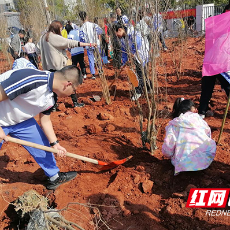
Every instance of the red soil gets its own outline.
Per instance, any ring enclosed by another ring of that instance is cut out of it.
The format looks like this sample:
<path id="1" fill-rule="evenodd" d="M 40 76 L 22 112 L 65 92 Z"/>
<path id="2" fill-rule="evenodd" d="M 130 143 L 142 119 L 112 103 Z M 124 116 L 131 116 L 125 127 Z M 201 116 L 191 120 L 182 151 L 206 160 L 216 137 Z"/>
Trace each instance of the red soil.
<path id="1" fill-rule="evenodd" d="M 95 81 L 87 78 L 78 90 L 79 100 L 87 104 L 82 108 L 72 108 L 72 103 L 70 98 L 60 100 L 60 111 L 51 114 L 55 131 L 61 144 L 70 152 L 107 162 L 118 160 L 133 155 L 133 158 L 124 164 L 103 173 L 95 165 L 70 158 L 56 158 L 61 171 L 77 170 L 78 174 L 76 179 L 60 186 L 54 193 L 46 190 L 42 184 L 45 178 L 43 173 L 36 163 L 23 147 L 10 143 L 5 143 L 0 151 L 0 229 L 18 229 L 19 220 L 10 204 L 26 191 L 33 189 L 40 194 L 48 197 L 51 208 L 63 209 L 62 214 L 69 220 L 78 224 L 87 230 L 95 229 L 138 230 L 167 229 L 230 229 L 229 217 L 210 217 L 206 215 L 206 209 L 191 209 L 185 207 L 187 199 L 189 188 L 193 187 L 202 188 L 229 188 L 230 182 L 229 131 L 230 133 L 229 118 L 227 118 L 221 143 L 217 148 L 217 152 L 215 160 L 209 168 L 203 171 L 182 173 L 175 177 L 170 160 L 163 158 L 161 151 L 165 132 L 164 130 L 170 118 L 161 118 L 157 141 L 158 148 L 152 157 L 150 151 L 142 148 L 138 115 L 136 104 L 130 101 L 130 86 L 124 71 L 115 83 L 116 89 L 116 97 L 112 96 L 113 101 L 111 105 L 106 105 L 105 100 L 94 102 L 90 99 L 95 95 L 102 96 L 99 77 Z M 182 66 L 182 73 L 178 81 L 175 65 L 178 66 L 181 50 L 180 45 L 176 44 L 173 39 L 168 39 L 167 43 L 170 50 L 161 54 L 157 71 L 159 76 L 159 86 L 163 90 L 167 86 L 167 102 L 159 103 L 159 109 L 171 110 L 175 98 L 180 97 L 192 99 L 198 105 L 201 85 L 201 73 L 204 50 L 204 38 L 190 38 L 184 44 Z M 219 85 L 216 85 L 210 107 L 215 111 L 214 117 L 205 119 L 211 127 L 213 138 L 217 141 L 227 100 Z M 115 76 L 111 63 L 104 70 L 110 84 Z M 146 101 L 142 98 L 140 102 L 144 106 Z M 21 223 L 20 229 L 24 229 Z M 143 123 L 146 125 L 146 118 Z"/>

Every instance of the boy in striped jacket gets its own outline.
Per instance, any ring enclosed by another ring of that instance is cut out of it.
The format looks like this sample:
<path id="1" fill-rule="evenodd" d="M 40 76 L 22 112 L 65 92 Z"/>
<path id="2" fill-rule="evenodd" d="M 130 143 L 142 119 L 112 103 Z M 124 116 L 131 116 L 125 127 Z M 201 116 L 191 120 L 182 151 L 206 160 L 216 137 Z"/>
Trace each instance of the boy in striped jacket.
<path id="1" fill-rule="evenodd" d="M 58 150 L 58 156 L 65 156 L 66 152 L 66 149 L 60 145 L 55 134 L 52 123 L 50 118 L 50 114 L 57 98 L 55 95 L 59 97 L 65 97 L 70 96 L 78 85 L 82 83 L 82 79 L 80 76 L 80 70 L 75 66 L 67 66 L 62 69 L 55 72 L 43 71 L 29 68 L 14 70 L 10 70 L 0 75 L 0 149 L 4 141 L 7 141 L 7 136 L 8 134 L 13 137 L 46 146 L 50 146 Z M 55 159 L 52 153 L 42 150 L 26 146 L 23 147 L 28 151 L 43 170 L 48 178 L 46 185 L 46 189 L 56 189 L 59 185 L 75 178 L 78 172 L 60 172 L 59 168 L 57 167 Z M 39 114 L 41 128 L 38 124 L 34 118 L 34 117 Z"/>

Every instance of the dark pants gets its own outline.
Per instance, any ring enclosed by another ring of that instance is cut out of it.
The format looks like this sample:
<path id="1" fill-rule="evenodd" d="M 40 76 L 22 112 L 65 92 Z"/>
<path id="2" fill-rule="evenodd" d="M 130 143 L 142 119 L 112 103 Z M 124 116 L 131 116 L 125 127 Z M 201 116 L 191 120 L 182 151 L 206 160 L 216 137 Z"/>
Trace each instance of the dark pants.
<path id="1" fill-rule="evenodd" d="M 135 87 L 136 93 L 138 94 L 142 94 L 144 85 L 143 78 L 142 70 L 141 65 L 142 64 L 139 64 L 135 59 L 135 63 L 134 61 L 136 68 L 136 72 L 138 77 L 139 83 L 138 87 Z"/>
<path id="2" fill-rule="evenodd" d="M 78 103 L 78 101 L 76 93 L 75 94 L 71 94 L 71 98 L 73 103 Z"/>
<path id="3" fill-rule="evenodd" d="M 77 66 L 78 62 L 79 63 L 81 70 L 82 74 L 85 75 L 86 73 L 86 69 L 84 61 L 84 53 L 80 53 L 82 54 L 79 54 L 72 56 L 72 64 Z"/>
<path id="4" fill-rule="evenodd" d="M 135 60 L 134 63 L 136 68 L 136 72 L 138 77 L 139 82 L 138 87 L 135 87 L 135 90 L 137 94 L 142 94 L 143 92 L 144 85 L 144 81 L 142 72 L 142 68 L 141 64 L 139 63 Z M 151 81 L 148 81 L 146 78 L 146 82 L 147 90 L 150 90 L 151 86 Z M 144 69 L 145 77 L 147 77 L 147 71 L 146 67 L 143 67 Z"/>
<path id="5" fill-rule="evenodd" d="M 163 33 L 161 30 L 158 34 L 158 36 L 163 48 L 167 48 L 167 46 L 166 46 L 164 38 Z"/>
<path id="6" fill-rule="evenodd" d="M 121 46 L 120 42 L 117 37 L 114 37 L 112 42 L 113 50 L 113 66 L 118 69 L 120 69 L 121 65 Z"/>
<path id="7" fill-rule="evenodd" d="M 108 58 L 108 43 L 106 42 L 106 38 L 104 34 L 102 34 L 101 39 L 101 47 L 102 53 L 103 55 L 101 56 L 107 56 Z"/>
<path id="8" fill-rule="evenodd" d="M 163 32 L 161 30 L 159 33 L 158 31 L 157 37 L 158 35 L 158 39 L 159 39 L 161 43 L 163 48 L 167 48 L 164 38 Z M 151 46 L 152 42 L 153 42 L 154 36 L 153 34 L 149 34 L 148 36 L 147 34 L 148 43 L 149 41 L 149 46 Z M 158 42 L 157 43 L 157 48 L 159 49 L 160 48 Z"/>
<path id="9" fill-rule="evenodd" d="M 201 93 L 200 101 L 200 105 L 198 109 L 198 113 L 203 115 L 207 112 L 208 108 L 208 104 L 212 96 L 212 95 L 216 80 L 217 78 L 220 82 L 221 86 L 225 91 L 227 96 L 229 95 L 230 87 L 230 85 L 226 79 L 220 74 L 216 75 L 210 76 L 205 76 L 202 78 Z"/>

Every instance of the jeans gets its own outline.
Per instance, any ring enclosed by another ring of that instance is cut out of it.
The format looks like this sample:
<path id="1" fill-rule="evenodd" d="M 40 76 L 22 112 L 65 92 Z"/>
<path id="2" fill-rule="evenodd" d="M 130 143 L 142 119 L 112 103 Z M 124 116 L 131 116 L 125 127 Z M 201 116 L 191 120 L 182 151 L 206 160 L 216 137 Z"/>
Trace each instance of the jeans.
<path id="1" fill-rule="evenodd" d="M 95 66 L 94 53 L 94 49 L 87 49 L 87 53 L 89 62 L 90 71 L 93 76 L 95 73 Z"/>

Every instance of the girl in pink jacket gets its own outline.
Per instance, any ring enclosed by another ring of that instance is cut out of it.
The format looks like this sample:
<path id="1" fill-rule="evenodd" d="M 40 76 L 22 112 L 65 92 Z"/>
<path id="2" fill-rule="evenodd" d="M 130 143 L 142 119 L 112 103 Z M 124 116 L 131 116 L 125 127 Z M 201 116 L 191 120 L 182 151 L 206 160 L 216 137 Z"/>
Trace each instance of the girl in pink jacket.
<path id="1" fill-rule="evenodd" d="M 190 100 L 185 100 L 182 98 L 178 98 L 175 102 L 173 108 L 173 115 L 174 119 L 170 121 L 166 128 L 166 136 L 162 148 L 162 152 L 164 156 L 171 158 L 171 161 L 175 168 L 175 175 L 183 171 L 196 171 L 205 169 L 209 167 L 215 156 L 216 150 L 216 145 L 215 141 L 211 139 L 211 130 L 207 123 L 201 118 L 196 109 L 194 103 Z"/>

